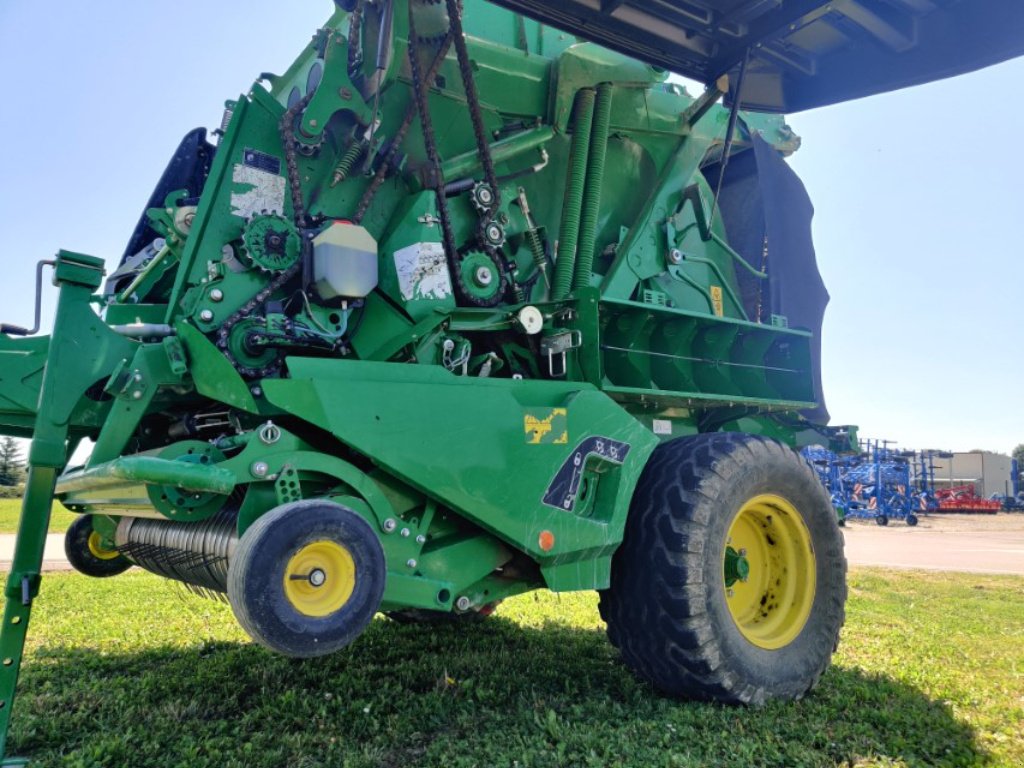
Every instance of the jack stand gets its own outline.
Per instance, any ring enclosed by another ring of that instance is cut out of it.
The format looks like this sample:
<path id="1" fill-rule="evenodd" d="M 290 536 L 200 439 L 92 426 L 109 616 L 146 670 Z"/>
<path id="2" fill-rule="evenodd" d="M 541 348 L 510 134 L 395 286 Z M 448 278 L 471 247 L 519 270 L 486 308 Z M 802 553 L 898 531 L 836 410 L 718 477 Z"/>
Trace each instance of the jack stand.
<path id="1" fill-rule="evenodd" d="M 91 308 L 90 301 L 104 274 L 102 259 L 61 251 L 55 263 L 54 282 L 60 289 L 53 331 L 48 347 L 29 454 L 27 479 L 11 572 L 4 591 L 6 602 L 0 636 L 0 767 L 28 765 L 26 758 L 6 757 L 6 743 L 33 601 L 39 593 L 42 563 L 56 480 L 67 461 L 69 429 L 72 411 L 84 393 L 84 388 L 111 371 L 111 359 L 123 354 L 125 342 L 110 331 Z"/>

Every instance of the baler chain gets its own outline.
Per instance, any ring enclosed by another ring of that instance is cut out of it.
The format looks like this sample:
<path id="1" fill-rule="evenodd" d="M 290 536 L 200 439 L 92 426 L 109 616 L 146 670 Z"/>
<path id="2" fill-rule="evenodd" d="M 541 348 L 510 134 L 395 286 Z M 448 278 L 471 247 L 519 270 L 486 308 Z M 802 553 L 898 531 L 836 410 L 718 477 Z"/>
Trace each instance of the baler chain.
<path id="1" fill-rule="evenodd" d="M 281 273 L 227 319 L 218 327 L 216 345 L 227 358 L 243 378 L 258 379 L 271 375 L 277 370 L 278 362 L 274 362 L 261 368 L 254 368 L 242 365 L 231 352 L 229 343 L 230 333 L 238 323 L 247 318 L 252 317 L 254 312 L 265 304 L 276 290 L 281 288 L 301 270 L 302 265 L 301 261 L 287 270 Z"/>
<path id="2" fill-rule="evenodd" d="M 417 103 L 415 97 L 407 107 L 403 120 L 393 138 L 387 154 L 380 164 L 371 182 L 364 192 L 358 204 L 356 212 L 353 218 L 353 223 L 360 224 L 390 170 L 393 166 L 409 129 L 417 114 Z M 445 58 L 453 40 L 453 35 L 450 30 L 443 40 L 426 75 L 425 82 L 432 86 L 436 79 L 437 74 Z"/>
<path id="3" fill-rule="evenodd" d="M 443 238 L 446 260 L 454 282 L 458 283 L 457 279 L 461 266 L 458 259 L 458 251 L 445 195 L 441 167 L 440 155 L 437 146 L 427 98 L 427 85 L 423 79 L 419 59 L 415 17 L 410 3 L 409 16 L 409 41 L 408 52 L 414 99 L 420 117 L 426 154 L 429 165 L 426 184 L 434 189 Z M 466 300 L 479 306 L 485 305 L 460 291 Z"/>
<path id="4" fill-rule="evenodd" d="M 254 312 L 263 306 L 273 293 L 281 288 L 302 269 L 302 259 L 282 272 L 223 322 L 218 329 L 216 344 L 242 377 L 256 379 L 263 378 L 275 372 L 278 365 L 276 361 L 260 369 L 242 365 L 231 352 L 229 342 L 231 332 L 238 323 L 253 316 Z M 300 229 L 307 224 L 306 213 L 296 155 L 295 122 L 309 103 L 315 93 L 314 89 L 285 111 L 280 121 L 279 126 L 285 157 L 290 194 L 296 224 Z"/>
<path id="5" fill-rule="evenodd" d="M 297 226 L 301 228 L 307 225 L 305 207 L 301 185 L 301 177 L 297 163 L 297 144 L 295 134 L 295 120 L 304 111 L 316 92 L 314 89 L 285 111 L 279 124 L 279 129 L 285 156 L 290 195 L 293 206 L 294 218 Z"/>
<path id="6" fill-rule="evenodd" d="M 478 230 L 478 239 L 483 250 L 498 266 L 502 287 L 493 298 L 484 302 L 483 306 L 495 306 L 502 301 L 509 285 L 512 281 L 508 263 L 499 249 L 492 243 L 487 235 L 488 228 L 492 223 L 501 203 L 499 182 L 496 174 L 483 120 L 480 103 L 462 24 L 462 8 L 460 0 L 446 0 L 459 68 L 478 152 L 484 171 L 484 176 L 493 193 L 491 204 L 480 219 Z M 463 277 L 459 276 L 460 284 Z"/>
<path id="7" fill-rule="evenodd" d="M 354 76 L 362 65 L 361 31 L 363 10 L 364 10 L 365 0 L 357 0 L 349 18 L 348 53 L 348 69 L 350 76 Z"/>

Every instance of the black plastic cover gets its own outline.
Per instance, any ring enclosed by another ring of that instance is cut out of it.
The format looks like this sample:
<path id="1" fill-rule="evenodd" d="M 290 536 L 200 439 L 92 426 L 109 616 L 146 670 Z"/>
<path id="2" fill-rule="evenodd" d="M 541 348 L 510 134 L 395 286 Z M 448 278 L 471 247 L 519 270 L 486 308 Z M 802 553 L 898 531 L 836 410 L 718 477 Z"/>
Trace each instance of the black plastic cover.
<path id="1" fill-rule="evenodd" d="M 789 327 L 812 331 L 811 358 L 814 397 L 819 406 L 801 413 L 813 423 L 828 424 L 829 416 L 825 403 L 821 374 L 821 331 L 825 310 L 830 298 L 818 269 L 811 228 L 814 209 L 803 183 L 778 152 L 758 135 L 754 133 L 752 149 L 730 159 L 719 200 L 719 211 L 730 243 L 745 260 L 769 274 L 766 281 L 737 270 L 742 300 L 751 320 L 769 323 L 773 314 L 785 317 Z M 718 165 L 705 169 L 708 177 L 717 181 Z"/>
<path id="2" fill-rule="evenodd" d="M 176 190 L 183 189 L 187 190 L 186 198 L 198 198 L 201 194 L 207 178 L 216 148 L 206 140 L 206 128 L 196 128 L 186 134 L 173 155 L 150 197 L 128 242 L 121 263 L 130 256 L 136 253 L 160 235 L 150 227 L 146 211 L 151 208 L 163 208 L 167 195 Z"/>
<path id="3" fill-rule="evenodd" d="M 723 74 L 734 73 L 749 51 L 750 60 L 740 103 L 746 109 L 791 113 L 954 76 L 1024 55 L 1024 0 L 561 0 L 492 0 L 498 4 L 662 68 L 710 84 Z"/>

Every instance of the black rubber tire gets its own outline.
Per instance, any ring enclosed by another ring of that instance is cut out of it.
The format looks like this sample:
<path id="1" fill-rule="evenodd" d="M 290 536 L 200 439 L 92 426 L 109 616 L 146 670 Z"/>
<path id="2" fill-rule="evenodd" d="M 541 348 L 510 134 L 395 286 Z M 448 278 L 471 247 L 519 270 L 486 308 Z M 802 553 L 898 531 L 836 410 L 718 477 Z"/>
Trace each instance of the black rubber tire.
<path id="1" fill-rule="evenodd" d="M 94 532 L 91 515 L 83 515 L 74 520 L 65 533 L 64 548 L 67 560 L 75 570 L 85 575 L 97 578 L 105 578 L 121 574 L 132 567 L 133 563 L 122 555 L 109 559 L 98 558 L 89 549 L 89 538 Z"/>
<path id="2" fill-rule="evenodd" d="M 629 667 L 666 694 L 725 703 L 759 704 L 769 699 L 798 699 L 814 687 L 831 660 L 845 616 L 846 568 L 842 537 L 830 499 L 809 465 L 796 453 L 778 442 L 750 435 L 717 433 L 666 441 L 654 451 L 634 492 L 623 542 L 613 559 L 610 589 L 601 592 L 600 607 L 610 638 Z M 781 495 L 797 508 L 807 527 L 815 556 L 816 589 L 807 622 L 793 641 L 777 650 L 763 649 L 746 640 L 728 610 L 722 558 L 732 517 L 747 500 L 764 493 Z"/>
<path id="3" fill-rule="evenodd" d="M 876 524 L 883 527 L 888 525 L 889 519 L 886 515 L 880 514 L 875 517 Z"/>
<path id="4" fill-rule="evenodd" d="M 912 513 L 907 515 L 906 520 L 907 525 L 911 527 L 917 526 L 919 520 L 917 516 Z"/>
<path id="5" fill-rule="evenodd" d="M 370 525 L 354 511 L 335 503 L 318 500 L 304 500 L 283 505 L 264 514 L 246 530 L 232 556 L 228 574 L 228 598 L 237 620 L 253 640 L 273 651 L 292 657 L 305 658 L 329 654 L 347 645 L 366 629 L 380 605 L 386 581 L 386 562 L 382 546 Z M 303 546 L 322 539 L 344 544 L 355 563 L 355 585 L 351 595 L 341 608 L 324 617 L 308 616 L 295 609 L 285 595 L 283 580 L 289 560 Z"/>

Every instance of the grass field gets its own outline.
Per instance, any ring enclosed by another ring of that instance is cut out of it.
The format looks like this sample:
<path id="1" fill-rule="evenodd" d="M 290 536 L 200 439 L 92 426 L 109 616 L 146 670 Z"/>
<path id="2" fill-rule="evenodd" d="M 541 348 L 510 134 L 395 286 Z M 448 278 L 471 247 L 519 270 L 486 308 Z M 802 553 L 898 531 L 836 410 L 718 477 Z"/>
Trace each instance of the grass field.
<path id="1" fill-rule="evenodd" d="M 182 594 L 174 585 L 140 572 L 101 582 L 74 575 L 48 575 L 36 611 L 14 722 L 11 753 L 34 757 L 33 766 L 288 767 L 637 766 L 1021 766 L 1024 758 L 1024 578 L 860 570 L 852 572 L 848 620 L 836 662 L 813 695 L 800 702 L 748 710 L 662 699 L 623 669 L 605 638 L 593 595 L 526 595 L 504 603 L 494 617 L 476 626 L 439 628 L 399 625 L 380 617 L 351 648 L 328 658 L 303 662 L 279 658 L 247 643 L 226 606 Z"/>
<path id="2" fill-rule="evenodd" d="M 0 499 L 0 534 L 16 532 L 19 520 L 21 508 L 21 499 Z M 55 502 L 52 509 L 49 531 L 53 533 L 63 533 L 77 516 L 64 508 L 59 502 Z"/>

